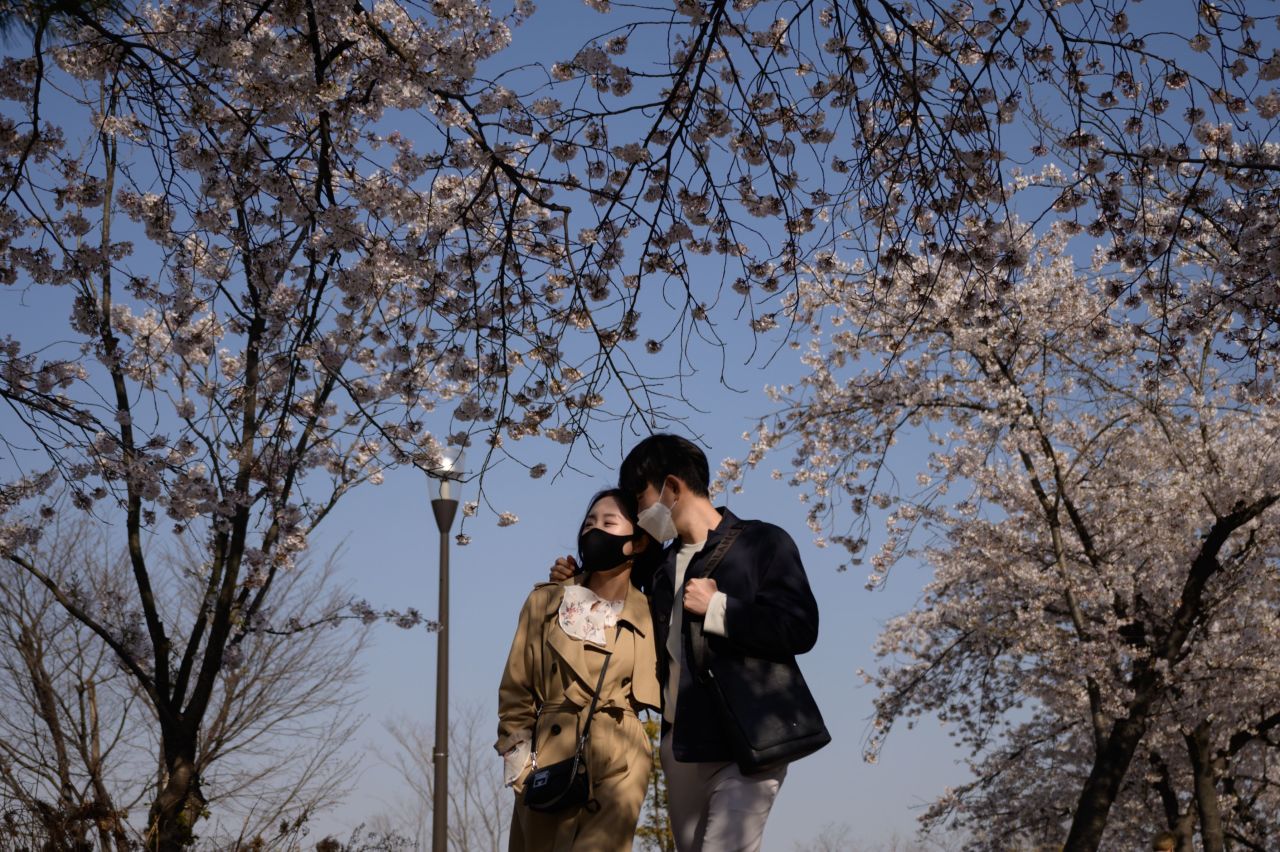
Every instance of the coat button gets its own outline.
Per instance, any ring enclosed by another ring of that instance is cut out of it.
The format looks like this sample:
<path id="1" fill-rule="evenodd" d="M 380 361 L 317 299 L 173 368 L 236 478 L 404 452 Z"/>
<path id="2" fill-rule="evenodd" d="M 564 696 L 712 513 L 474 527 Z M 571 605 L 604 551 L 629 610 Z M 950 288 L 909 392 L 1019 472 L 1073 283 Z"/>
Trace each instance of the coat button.
<path id="1" fill-rule="evenodd" d="M 553 724 L 550 730 L 550 732 L 553 736 L 561 733 L 561 726 L 557 724 Z"/>
<path id="2" fill-rule="evenodd" d="M 627 686 L 631 681 L 631 676 L 624 676 L 621 681 L 622 686 Z"/>

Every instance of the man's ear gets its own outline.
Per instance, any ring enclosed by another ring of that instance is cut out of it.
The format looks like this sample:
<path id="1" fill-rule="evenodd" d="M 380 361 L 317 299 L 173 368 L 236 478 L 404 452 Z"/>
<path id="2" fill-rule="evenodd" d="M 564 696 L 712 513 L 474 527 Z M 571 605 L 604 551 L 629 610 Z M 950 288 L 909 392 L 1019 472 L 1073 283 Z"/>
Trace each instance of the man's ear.
<path id="1" fill-rule="evenodd" d="M 687 485 L 679 478 L 673 474 L 668 474 L 663 481 L 662 490 L 674 495 L 678 498 L 682 495 L 683 491 L 687 490 Z"/>

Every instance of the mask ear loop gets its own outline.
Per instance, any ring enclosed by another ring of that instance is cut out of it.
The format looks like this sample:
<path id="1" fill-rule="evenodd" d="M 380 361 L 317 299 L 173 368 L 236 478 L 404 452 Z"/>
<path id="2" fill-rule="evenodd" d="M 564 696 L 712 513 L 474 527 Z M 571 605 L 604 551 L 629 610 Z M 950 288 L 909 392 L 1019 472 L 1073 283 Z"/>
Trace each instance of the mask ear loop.
<path id="1" fill-rule="evenodd" d="M 633 522 L 634 531 L 630 539 L 631 551 L 629 554 L 624 554 L 626 557 L 626 563 L 629 567 L 634 568 L 637 560 L 648 552 L 648 544 L 646 540 L 649 536 L 639 525 Z"/>

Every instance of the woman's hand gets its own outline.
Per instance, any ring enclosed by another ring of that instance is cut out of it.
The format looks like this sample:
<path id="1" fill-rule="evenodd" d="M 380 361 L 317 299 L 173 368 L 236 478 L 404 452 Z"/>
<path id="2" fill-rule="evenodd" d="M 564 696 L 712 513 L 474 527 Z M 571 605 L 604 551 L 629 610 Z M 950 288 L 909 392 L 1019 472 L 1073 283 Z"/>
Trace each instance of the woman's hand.
<path id="1" fill-rule="evenodd" d="M 526 768 L 531 764 L 531 749 L 532 731 L 527 729 L 516 732 L 511 738 L 512 745 L 501 755 L 504 762 L 504 785 L 510 787 L 519 781 Z"/>
<path id="2" fill-rule="evenodd" d="M 552 582 L 563 582 L 569 579 L 578 573 L 578 566 L 575 558 L 571 555 L 567 555 L 562 557 L 557 558 L 550 571 L 549 577 Z"/>

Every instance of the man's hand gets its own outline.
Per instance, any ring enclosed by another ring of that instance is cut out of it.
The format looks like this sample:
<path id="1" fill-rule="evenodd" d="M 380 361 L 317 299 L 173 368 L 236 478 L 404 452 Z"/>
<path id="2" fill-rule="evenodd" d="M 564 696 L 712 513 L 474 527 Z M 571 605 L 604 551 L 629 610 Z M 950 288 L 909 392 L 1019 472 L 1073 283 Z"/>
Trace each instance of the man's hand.
<path id="1" fill-rule="evenodd" d="M 705 616 L 712 597 L 717 591 L 717 585 L 715 580 L 707 578 L 696 578 L 689 580 L 686 584 L 683 598 L 685 611 L 693 614 Z"/>
<path id="2" fill-rule="evenodd" d="M 567 555 L 562 557 L 557 558 L 550 571 L 549 577 L 552 582 L 563 582 L 574 576 L 578 571 L 578 566 L 575 558 L 571 555 Z"/>

